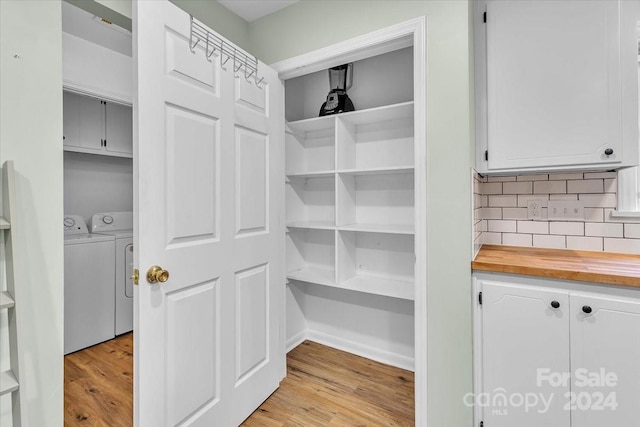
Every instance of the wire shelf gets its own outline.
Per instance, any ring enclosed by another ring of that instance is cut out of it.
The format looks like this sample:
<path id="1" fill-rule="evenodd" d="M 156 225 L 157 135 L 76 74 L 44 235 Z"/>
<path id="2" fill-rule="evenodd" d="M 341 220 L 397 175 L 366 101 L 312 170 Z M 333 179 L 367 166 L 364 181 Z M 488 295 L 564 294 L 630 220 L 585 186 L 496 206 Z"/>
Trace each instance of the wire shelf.
<path id="1" fill-rule="evenodd" d="M 258 60 L 233 44 L 223 39 L 203 24 L 190 15 L 190 49 L 193 54 L 197 46 L 203 47 L 207 60 L 211 61 L 215 53 L 222 69 L 226 71 L 225 65 L 232 59 L 233 71 L 237 77 L 241 77 L 240 72 L 244 74 L 244 78 L 248 81 L 253 80 L 256 86 L 262 89 L 261 84 L 265 78 L 259 78 L 258 73 Z"/>

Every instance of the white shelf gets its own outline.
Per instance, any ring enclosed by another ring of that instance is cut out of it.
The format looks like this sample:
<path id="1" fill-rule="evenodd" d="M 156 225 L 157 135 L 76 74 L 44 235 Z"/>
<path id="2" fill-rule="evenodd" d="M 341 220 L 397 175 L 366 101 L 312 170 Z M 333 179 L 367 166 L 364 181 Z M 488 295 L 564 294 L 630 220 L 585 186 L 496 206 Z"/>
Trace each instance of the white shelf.
<path id="1" fill-rule="evenodd" d="M 317 284 L 328 286 L 336 286 L 334 272 L 332 269 L 315 267 L 307 267 L 287 273 L 287 278 L 290 280 L 294 280 L 308 283 Z"/>
<path id="2" fill-rule="evenodd" d="M 402 280 L 395 278 L 356 276 L 341 283 L 334 283 L 332 270 L 325 270 L 314 268 L 306 268 L 298 271 L 288 273 L 287 278 L 289 279 L 317 285 L 325 286 L 352 291 L 365 293 L 408 300 L 414 300 L 414 281 Z"/>
<path id="3" fill-rule="evenodd" d="M 0 229 L 8 229 L 10 228 L 10 224 L 4 217 L 0 217 Z"/>
<path id="4" fill-rule="evenodd" d="M 326 230 L 336 230 L 344 231 L 365 232 L 376 233 L 393 234 L 414 235 L 414 227 L 410 225 L 378 224 L 349 224 L 341 226 L 335 226 L 332 222 L 318 221 L 298 221 L 285 224 L 287 228 Z"/>
<path id="5" fill-rule="evenodd" d="M 318 117 L 291 122 L 286 123 L 292 131 L 298 133 L 314 132 L 329 129 L 333 129 L 335 125 L 335 116 L 326 116 L 322 117 Z"/>
<path id="6" fill-rule="evenodd" d="M 298 221 L 296 222 L 287 223 L 285 227 L 292 228 L 308 229 L 327 230 L 333 230 L 336 228 L 333 222 L 316 221 Z"/>
<path id="7" fill-rule="evenodd" d="M 0 292 L 0 309 L 10 308 L 14 306 L 14 301 L 13 299 L 7 291 L 4 291 Z"/>
<path id="8" fill-rule="evenodd" d="M 414 105 L 414 101 L 407 102 L 379 107 L 339 114 L 340 119 L 356 125 L 373 123 L 400 119 L 403 118 L 413 118 Z"/>
<path id="9" fill-rule="evenodd" d="M 409 300 L 414 300 L 414 281 L 400 280 L 396 278 L 371 277 L 367 276 L 356 276 L 337 285 L 336 287 L 360 292 Z"/>
<path id="10" fill-rule="evenodd" d="M 19 385 L 14 375 L 11 371 L 0 372 L 0 396 L 10 393 L 18 389 Z"/>
<path id="11" fill-rule="evenodd" d="M 414 173 L 414 165 L 409 165 L 407 166 L 392 166 L 388 167 L 366 168 L 362 168 L 346 169 L 338 170 L 337 173 L 357 176 L 364 175 L 374 175 L 395 174 Z"/>
<path id="12" fill-rule="evenodd" d="M 335 224 L 335 174 L 328 176 L 319 176 L 309 177 L 305 179 L 290 179 L 285 186 L 285 192 L 287 219 L 287 223 L 291 224 L 306 223 L 314 223 Z"/>
<path id="13" fill-rule="evenodd" d="M 286 175 L 287 177 L 295 179 L 296 178 L 309 178 L 326 177 L 330 177 L 334 176 L 335 172 L 334 170 L 326 170 L 324 171 L 301 172 L 287 172 Z"/>
<path id="14" fill-rule="evenodd" d="M 133 158 L 133 155 L 128 153 L 121 153 L 113 151 L 106 151 L 96 149 L 68 146 L 63 146 L 63 151 L 80 153 L 87 154 L 116 157 L 127 158 Z"/>
<path id="15" fill-rule="evenodd" d="M 414 235 L 414 228 L 412 225 L 374 224 L 349 224 L 337 227 L 339 230 L 344 231 L 369 232 L 376 233 L 399 234 Z"/>

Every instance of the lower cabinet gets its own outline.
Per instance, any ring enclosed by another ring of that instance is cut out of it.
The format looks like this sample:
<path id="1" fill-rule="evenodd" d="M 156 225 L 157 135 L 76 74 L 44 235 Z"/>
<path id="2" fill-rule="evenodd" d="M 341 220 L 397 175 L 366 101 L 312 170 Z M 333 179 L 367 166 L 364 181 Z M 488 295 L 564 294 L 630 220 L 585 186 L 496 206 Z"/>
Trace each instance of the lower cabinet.
<path id="1" fill-rule="evenodd" d="M 475 405 L 476 424 L 488 427 L 570 426 L 574 427 L 635 426 L 640 418 L 640 290 L 591 285 L 575 283 L 482 273 L 474 275 L 474 291 L 476 298 L 474 345 L 475 387 L 473 397 L 465 396 L 465 403 Z"/>

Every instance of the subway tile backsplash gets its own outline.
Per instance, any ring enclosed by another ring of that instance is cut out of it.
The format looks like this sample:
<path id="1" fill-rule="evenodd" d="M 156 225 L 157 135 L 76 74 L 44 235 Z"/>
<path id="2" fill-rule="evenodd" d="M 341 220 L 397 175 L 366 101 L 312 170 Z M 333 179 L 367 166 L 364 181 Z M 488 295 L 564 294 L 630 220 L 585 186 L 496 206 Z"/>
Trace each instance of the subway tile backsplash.
<path id="1" fill-rule="evenodd" d="M 474 249 L 478 250 L 482 244 L 496 244 L 581 250 L 604 251 L 640 254 L 640 218 L 612 218 L 611 214 L 617 206 L 617 172 L 561 173 L 483 177 L 473 172 L 473 201 Z M 548 201 L 580 201 L 584 207 L 584 220 L 548 220 Z M 527 206 L 530 199 L 542 202 L 542 220 L 528 220 Z"/>

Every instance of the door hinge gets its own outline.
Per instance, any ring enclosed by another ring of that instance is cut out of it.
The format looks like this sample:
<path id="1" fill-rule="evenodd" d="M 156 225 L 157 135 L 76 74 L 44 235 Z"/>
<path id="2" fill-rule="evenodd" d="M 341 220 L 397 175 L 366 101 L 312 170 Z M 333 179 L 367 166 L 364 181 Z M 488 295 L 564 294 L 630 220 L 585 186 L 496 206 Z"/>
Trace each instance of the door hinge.
<path id="1" fill-rule="evenodd" d="M 484 157 L 485 157 L 485 161 L 488 161 L 488 150 L 485 150 Z"/>
<path id="2" fill-rule="evenodd" d="M 105 146 L 104 145 L 104 140 L 102 139 L 100 139 L 101 147 Z"/>
<path id="3" fill-rule="evenodd" d="M 107 141 L 108 140 L 104 139 L 104 147 L 108 146 L 107 145 Z"/>
<path id="4" fill-rule="evenodd" d="M 479 425 L 479 427 L 484 427 L 484 424 L 482 420 Z"/>
<path id="5" fill-rule="evenodd" d="M 139 283 L 139 271 L 137 268 L 133 270 L 133 275 L 132 273 L 131 279 L 134 285 L 138 285 Z"/>
<path id="6" fill-rule="evenodd" d="M 482 293 L 483 292 L 479 292 L 478 297 L 478 301 L 481 306 L 483 304 Z"/>
<path id="7" fill-rule="evenodd" d="M 486 10 L 483 14 L 483 22 L 486 23 L 487 21 L 487 14 Z"/>

